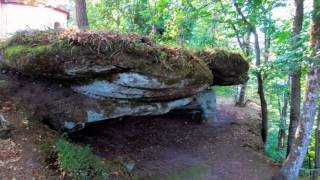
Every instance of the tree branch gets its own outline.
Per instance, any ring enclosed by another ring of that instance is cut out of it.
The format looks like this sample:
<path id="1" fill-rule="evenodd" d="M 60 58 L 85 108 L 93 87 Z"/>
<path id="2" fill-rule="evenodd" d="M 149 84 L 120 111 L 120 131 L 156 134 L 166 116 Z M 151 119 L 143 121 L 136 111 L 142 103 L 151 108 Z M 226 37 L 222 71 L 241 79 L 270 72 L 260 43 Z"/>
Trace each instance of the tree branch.
<path id="1" fill-rule="evenodd" d="M 232 0 L 232 2 L 234 6 L 236 9 L 236 10 L 241 17 L 243 21 L 250 29 L 250 31 L 253 31 L 254 27 L 247 19 L 244 15 L 240 8 L 238 2 L 237 4 L 236 0 Z"/>
<path id="2" fill-rule="evenodd" d="M 232 28 L 235 32 L 238 43 L 240 47 L 240 48 L 245 55 L 246 53 L 246 52 L 244 44 L 244 40 L 241 41 L 240 34 L 239 36 L 239 31 L 231 20 L 228 21 Z M 225 11 L 225 8 L 224 8 L 221 0 L 219 1 L 220 3 L 220 5 L 223 12 L 226 17 L 227 15 Z"/>

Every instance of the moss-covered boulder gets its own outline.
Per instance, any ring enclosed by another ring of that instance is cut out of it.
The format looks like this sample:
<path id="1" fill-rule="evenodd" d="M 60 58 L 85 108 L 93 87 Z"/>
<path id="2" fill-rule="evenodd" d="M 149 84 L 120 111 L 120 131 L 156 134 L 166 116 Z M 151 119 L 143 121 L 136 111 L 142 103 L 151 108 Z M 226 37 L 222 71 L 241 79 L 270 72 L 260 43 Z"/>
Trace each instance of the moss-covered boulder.
<path id="1" fill-rule="evenodd" d="M 81 32 L 65 31 L 27 31 L 18 33 L 9 40 L 3 47 L 3 54 L 2 63 L 24 74 L 36 77 L 42 77 L 52 79 L 68 81 L 75 85 L 75 90 L 89 95 L 96 96 L 116 98 L 133 99 L 137 98 L 152 101 L 157 100 L 174 99 L 191 96 L 195 94 L 209 86 L 213 83 L 213 76 L 210 70 L 203 61 L 187 51 L 182 49 L 174 49 L 154 45 L 148 42 L 148 40 L 134 35 L 123 36 L 113 33 Z"/>
<path id="2" fill-rule="evenodd" d="M 107 32 L 77 32 L 70 30 L 61 30 L 59 31 L 29 31 L 19 32 L 1 46 L 0 51 L 0 66 L 9 69 L 9 72 L 20 72 L 24 78 L 15 78 L 7 74 L 0 75 L 0 80 L 6 80 L 5 85 L 0 86 L 0 90 L 6 90 L 10 96 L 14 98 L 31 111 L 37 112 L 38 116 L 48 120 L 55 128 L 72 130 L 81 128 L 87 123 L 126 116 L 138 116 L 164 114 L 174 109 L 186 106 L 193 102 L 198 102 L 207 119 L 214 118 L 212 114 L 215 102 L 211 97 L 210 91 L 204 91 L 213 85 L 230 85 L 244 83 L 247 79 L 248 64 L 240 55 L 223 51 L 204 51 L 196 53 L 194 51 L 178 48 L 170 48 L 153 44 L 146 38 L 134 35 L 125 36 Z"/>
<path id="3" fill-rule="evenodd" d="M 213 73 L 214 77 L 214 80 L 213 85 L 223 85 L 223 86 L 243 84 L 247 82 L 249 78 L 248 75 L 249 65 L 240 54 L 231 52 L 229 52 L 222 50 L 203 50 L 205 51 L 200 51 L 196 53 L 198 57 L 207 63 L 209 68 Z"/>
<path id="4" fill-rule="evenodd" d="M 199 83 L 212 83 L 212 74 L 203 61 L 200 60 L 187 50 L 170 48 L 155 45 L 147 42 L 147 39 L 133 35 L 123 36 L 112 33 L 82 32 L 80 33 L 72 31 L 24 31 L 18 33 L 9 40 L 3 45 L 5 61 L 8 65 L 26 74 L 58 79 L 74 80 L 76 79 L 81 80 L 99 76 L 115 71 L 130 71 L 144 74 L 148 74 L 162 78 L 170 84 L 179 79 L 190 79 Z"/>
<path id="5" fill-rule="evenodd" d="M 69 80 L 83 80 L 98 77 L 102 75 L 111 74 L 116 71 L 130 71 L 157 77 L 169 84 L 182 79 L 190 79 L 191 83 L 202 84 L 207 83 L 217 85 L 234 85 L 244 83 L 248 78 L 247 73 L 249 65 L 239 53 L 232 53 L 222 50 L 206 50 L 195 53 L 191 51 L 179 48 L 170 48 L 153 44 L 146 38 L 135 35 L 129 35 L 125 36 L 108 32 L 77 32 L 70 30 L 63 30 L 59 31 L 23 31 L 18 33 L 1 46 L 4 54 L 3 62 L 9 66 L 22 72 L 29 75 L 58 79 Z"/>

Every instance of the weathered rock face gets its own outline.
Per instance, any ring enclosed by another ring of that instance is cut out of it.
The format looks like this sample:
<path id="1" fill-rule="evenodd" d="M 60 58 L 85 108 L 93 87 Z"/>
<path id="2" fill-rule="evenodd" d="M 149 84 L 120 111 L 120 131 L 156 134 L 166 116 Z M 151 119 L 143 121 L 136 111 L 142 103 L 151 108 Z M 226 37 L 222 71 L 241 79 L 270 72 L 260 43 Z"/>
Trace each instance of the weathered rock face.
<path id="1" fill-rule="evenodd" d="M 56 130 L 71 131 L 75 131 L 83 128 L 88 123 L 128 116 L 134 116 L 157 115 L 168 113 L 170 110 L 185 106 L 196 100 L 197 96 L 194 96 L 165 101 L 160 101 L 148 102 L 131 99 L 104 98 L 88 95 L 85 93 L 79 93 L 72 88 L 69 84 L 60 84 L 59 82 L 42 79 L 31 79 L 27 77 L 14 75 L 17 73 L 8 71 L 6 74 L 0 74 L 0 91 L 5 94 L 27 111 L 32 112 L 33 117 L 41 120 L 43 119 L 53 126 Z"/>
<path id="2" fill-rule="evenodd" d="M 240 55 L 232 54 L 234 58 L 228 58 L 224 63 L 224 59 L 216 56 L 217 52 L 207 52 L 197 55 L 182 49 L 172 49 L 151 44 L 147 39 L 131 35 L 125 37 L 110 33 L 105 33 L 61 31 L 43 32 L 36 31 L 34 32 L 21 32 L 11 38 L 2 48 L 0 52 L 0 62 L 1 66 L 26 75 L 23 79 L 4 75 L 0 76 L 6 83 L 0 86 L 5 88 L 12 96 L 28 107 L 37 111 L 39 117 L 48 119 L 55 128 L 74 130 L 83 127 L 86 123 L 127 116 L 157 115 L 166 113 L 173 109 L 180 108 L 188 105 L 192 102 L 197 102 L 204 113 L 204 119 L 214 119 L 213 106 L 215 105 L 214 96 L 204 90 L 213 85 L 227 85 L 243 83 L 247 80 L 248 65 Z M 205 62 L 201 57 L 206 54 Z"/>

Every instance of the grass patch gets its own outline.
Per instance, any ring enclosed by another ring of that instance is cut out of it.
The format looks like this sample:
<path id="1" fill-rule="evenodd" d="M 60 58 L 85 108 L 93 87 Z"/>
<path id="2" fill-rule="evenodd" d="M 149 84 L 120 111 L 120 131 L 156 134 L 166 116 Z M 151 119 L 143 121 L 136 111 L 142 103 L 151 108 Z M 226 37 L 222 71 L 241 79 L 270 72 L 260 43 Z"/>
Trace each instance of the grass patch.
<path id="1" fill-rule="evenodd" d="M 104 180 L 108 175 L 108 168 L 105 162 L 100 158 L 92 154 L 91 149 L 87 146 L 83 147 L 74 145 L 64 139 L 59 139 L 56 143 L 57 159 L 60 167 L 64 173 L 68 174 L 74 178 L 74 179 L 81 180 L 94 179 L 92 178 Z"/>
<path id="2" fill-rule="evenodd" d="M 41 143 L 41 149 L 43 153 L 46 158 L 46 162 L 49 164 L 49 168 L 62 174 L 65 178 L 69 179 L 82 180 L 89 180 L 122 179 L 135 179 L 127 168 L 127 164 L 132 160 L 130 158 L 122 157 L 106 158 L 100 157 L 94 154 L 89 146 L 82 146 L 69 142 L 64 136 L 59 138 L 47 139 Z"/>
<path id="3" fill-rule="evenodd" d="M 110 175 L 109 170 L 112 164 L 104 159 L 97 156 L 93 154 L 89 146 L 84 146 L 84 147 L 70 143 L 64 138 L 59 138 L 57 139 L 44 141 L 41 147 L 42 151 L 45 155 L 50 168 L 58 170 L 64 175 L 73 179 L 78 180 L 100 179 L 103 180 L 107 178 Z"/>

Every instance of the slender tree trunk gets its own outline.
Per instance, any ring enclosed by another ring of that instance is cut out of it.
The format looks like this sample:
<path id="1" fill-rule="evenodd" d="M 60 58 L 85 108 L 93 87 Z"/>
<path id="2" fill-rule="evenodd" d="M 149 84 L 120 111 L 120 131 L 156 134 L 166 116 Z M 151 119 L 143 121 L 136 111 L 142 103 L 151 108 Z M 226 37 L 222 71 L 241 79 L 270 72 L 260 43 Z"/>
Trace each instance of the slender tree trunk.
<path id="1" fill-rule="evenodd" d="M 319 145 L 320 141 L 320 106 L 318 106 L 318 111 L 316 128 L 315 137 L 315 163 L 314 161 L 315 165 L 315 169 L 316 169 L 320 168 L 320 143 Z M 314 179 L 318 179 L 316 178 L 320 175 L 319 171 L 316 171 L 314 174 Z"/>
<path id="2" fill-rule="evenodd" d="M 78 28 L 81 30 L 85 30 L 89 28 L 88 17 L 87 19 L 86 5 L 86 1 L 84 0 L 75 0 L 76 17 Z"/>
<path id="3" fill-rule="evenodd" d="M 265 46 L 264 58 L 265 62 L 268 62 L 269 61 L 270 53 L 271 41 L 271 37 L 269 36 L 271 36 L 269 31 L 266 31 L 265 33 L 264 48 Z M 271 16 L 269 12 L 267 18 L 270 19 L 271 19 Z M 264 24 L 265 27 L 268 27 L 268 24 Z M 267 20 L 266 23 L 269 23 Z"/>
<path id="4" fill-rule="evenodd" d="M 285 131 L 286 133 L 285 129 L 281 128 L 280 127 L 278 134 L 278 147 L 277 145 L 278 152 L 279 150 L 284 148 L 285 140 L 284 142 L 285 138 L 285 134 L 286 136 Z"/>
<path id="5" fill-rule="evenodd" d="M 264 87 L 263 77 L 261 73 L 262 72 L 257 72 L 258 86 L 258 92 L 260 99 L 261 106 L 262 122 L 262 139 L 265 144 L 267 142 L 268 128 L 268 113 L 267 104 L 265 96 Z M 265 54 L 264 58 L 265 62 L 268 62 L 270 53 L 271 40 L 270 35 L 269 33 L 266 33 L 265 40 Z M 257 31 L 255 29 L 253 33 L 256 40 L 255 39 L 255 44 L 258 44 L 259 44 Z M 257 63 L 256 61 L 256 66 L 259 67 L 261 63 L 260 61 L 260 57 L 261 57 L 259 54 L 259 61 L 256 57 Z M 261 48 L 256 46 L 258 45 L 255 45 L 255 47 L 260 49 Z"/>
<path id="6" fill-rule="evenodd" d="M 277 150 L 281 149 L 282 147 L 282 137 L 285 135 L 283 135 L 282 120 L 282 112 L 281 108 L 282 109 L 280 97 L 278 95 L 277 101 L 278 99 L 278 109 L 280 118 L 279 125 L 278 137 L 278 141 Z"/>
<path id="7" fill-rule="evenodd" d="M 244 107 L 245 105 L 245 99 L 247 84 L 244 84 L 240 85 L 240 91 L 238 99 L 236 103 L 237 106 Z"/>
<path id="8" fill-rule="evenodd" d="M 314 120 L 317 108 L 317 103 L 319 90 L 320 72 L 320 60 L 319 56 L 320 44 L 320 0 L 313 0 L 314 5 L 312 22 L 313 22 L 311 33 L 311 46 L 313 53 L 312 61 L 309 68 L 304 100 L 302 117 L 299 123 L 295 137 L 294 143 L 293 143 L 289 154 L 281 169 L 281 174 L 284 179 L 292 180 L 296 180 L 298 178 L 299 172 L 304 160 L 310 142 Z"/>
<path id="9" fill-rule="evenodd" d="M 241 43 L 240 37 L 238 33 L 239 33 L 234 25 L 232 24 L 233 29 L 236 31 L 237 35 L 237 37 L 238 43 L 242 51 L 246 57 L 249 57 L 250 55 L 250 32 L 248 32 L 246 36 Z M 236 103 L 237 106 L 244 107 L 246 105 L 245 102 L 245 98 L 247 86 L 247 84 L 244 84 L 240 85 L 240 91 L 239 96 Z"/>
<path id="10" fill-rule="evenodd" d="M 290 119 L 288 136 L 287 151 L 287 155 L 289 154 L 290 150 L 291 147 L 293 143 L 294 137 L 300 118 L 300 114 L 301 94 L 301 82 L 300 84 L 301 76 L 301 70 L 300 63 L 296 62 L 294 64 L 294 69 L 289 73 L 291 77 L 291 93 L 290 100 L 291 98 L 290 105 Z M 299 42 L 299 35 L 302 29 L 303 19 L 304 8 L 303 7 L 303 0 L 295 0 L 295 4 L 296 8 L 295 11 L 295 15 L 293 24 L 293 28 L 292 37 L 293 35 L 292 46 L 293 50 L 297 49 L 299 45 L 298 40 Z"/>
<path id="11" fill-rule="evenodd" d="M 263 142 L 266 143 L 267 139 L 268 127 L 268 116 L 267 103 L 265 98 L 264 89 L 264 85 L 262 76 L 261 72 L 257 72 L 256 75 L 258 82 L 258 92 L 260 100 L 261 106 L 262 124 L 261 133 Z M 261 63 L 261 59 L 260 61 L 261 55 L 260 55 L 261 53 L 259 43 L 259 38 L 255 28 L 252 31 L 255 41 L 255 45 L 256 63 L 256 67 L 259 67 Z"/>
<path id="12" fill-rule="evenodd" d="M 280 116 L 280 123 L 278 135 L 278 150 L 281 149 L 283 149 L 285 146 L 285 138 L 286 132 L 285 128 L 286 124 L 287 115 L 288 101 L 289 95 L 287 92 L 283 94 L 283 105 L 281 110 L 281 105 L 280 108 L 279 112 Z M 286 83 L 289 83 L 289 79 L 288 82 Z"/>
<path id="13" fill-rule="evenodd" d="M 263 142 L 266 143 L 267 139 L 268 127 L 268 116 L 267 103 L 265 97 L 264 90 L 264 86 L 262 76 L 260 72 L 257 72 L 258 87 L 258 93 L 260 98 L 261 108 L 262 120 L 262 124 L 261 133 Z"/>
<path id="14" fill-rule="evenodd" d="M 258 83 L 258 92 L 260 100 L 261 106 L 262 122 L 261 133 L 262 139 L 264 143 L 267 141 L 268 125 L 267 104 L 265 97 L 264 90 L 264 85 L 262 76 L 261 72 L 257 72 L 256 75 Z M 232 0 L 232 2 L 238 13 L 241 17 L 243 21 L 248 27 L 253 34 L 254 36 L 254 44 L 256 63 L 256 67 L 260 67 L 261 61 L 261 52 L 259 43 L 259 39 L 257 31 L 255 26 L 248 21 L 241 10 L 238 3 L 237 4 L 236 0 Z"/>

